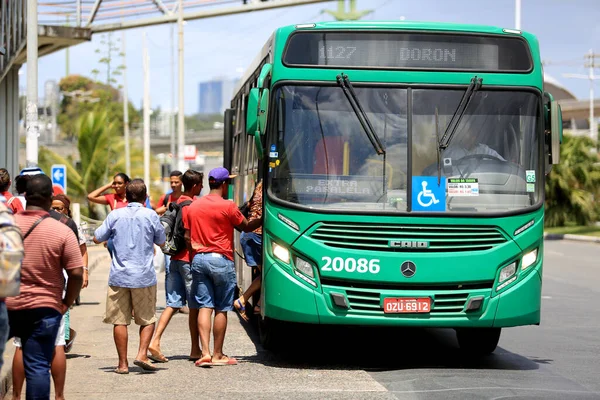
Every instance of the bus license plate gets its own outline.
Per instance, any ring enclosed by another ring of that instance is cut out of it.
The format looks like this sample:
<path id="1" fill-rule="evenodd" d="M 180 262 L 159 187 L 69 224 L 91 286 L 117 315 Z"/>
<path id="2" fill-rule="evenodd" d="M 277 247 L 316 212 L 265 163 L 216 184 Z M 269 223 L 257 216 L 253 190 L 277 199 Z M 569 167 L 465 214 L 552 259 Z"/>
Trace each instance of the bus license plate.
<path id="1" fill-rule="evenodd" d="M 384 313 L 430 313 L 431 300 L 430 298 L 384 298 Z"/>

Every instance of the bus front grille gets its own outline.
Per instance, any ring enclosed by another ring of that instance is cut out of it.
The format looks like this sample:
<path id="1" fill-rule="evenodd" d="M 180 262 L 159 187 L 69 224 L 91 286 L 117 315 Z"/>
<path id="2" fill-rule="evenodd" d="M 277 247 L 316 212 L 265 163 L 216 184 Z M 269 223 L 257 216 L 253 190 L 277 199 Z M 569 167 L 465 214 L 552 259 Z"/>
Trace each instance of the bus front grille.
<path id="1" fill-rule="evenodd" d="M 505 242 L 508 240 L 496 226 L 460 226 L 440 225 L 436 226 L 418 225 L 346 223 L 342 222 L 326 222 L 320 224 L 310 235 L 310 237 L 330 247 L 363 250 L 395 252 L 455 252 L 488 250 Z"/>
<path id="2" fill-rule="evenodd" d="M 430 313 L 426 314 L 431 317 L 442 316 L 449 314 L 455 314 L 463 312 L 469 293 L 467 292 L 461 292 L 457 293 L 438 293 L 434 294 Z M 352 290 L 347 289 L 346 292 L 351 311 L 365 312 L 370 314 L 383 315 L 384 311 L 381 302 L 382 297 L 381 293 L 372 291 Z M 385 296 L 388 297 L 414 297 L 409 295 L 400 295 L 398 296 Z"/>

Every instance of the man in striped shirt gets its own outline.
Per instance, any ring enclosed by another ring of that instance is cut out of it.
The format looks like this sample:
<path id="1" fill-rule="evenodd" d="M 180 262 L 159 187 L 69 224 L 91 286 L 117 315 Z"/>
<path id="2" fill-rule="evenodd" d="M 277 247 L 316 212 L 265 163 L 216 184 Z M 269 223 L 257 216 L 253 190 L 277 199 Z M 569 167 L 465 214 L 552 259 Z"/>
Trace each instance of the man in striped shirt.
<path id="1" fill-rule="evenodd" d="M 22 264 L 20 295 L 6 300 L 10 326 L 10 337 L 16 336 L 21 338 L 25 371 L 27 398 L 50 398 L 50 369 L 57 334 L 62 316 L 69 308 L 78 296 L 83 282 L 83 262 L 76 237 L 66 225 L 49 217 L 48 211 L 52 202 L 52 182 L 48 176 L 40 174 L 32 176 L 27 183 L 26 199 L 27 203 L 26 210 L 16 215 L 15 219 L 23 234 L 25 254 Z M 64 278 L 63 269 L 67 272 L 68 280 L 66 294 L 63 299 Z"/>

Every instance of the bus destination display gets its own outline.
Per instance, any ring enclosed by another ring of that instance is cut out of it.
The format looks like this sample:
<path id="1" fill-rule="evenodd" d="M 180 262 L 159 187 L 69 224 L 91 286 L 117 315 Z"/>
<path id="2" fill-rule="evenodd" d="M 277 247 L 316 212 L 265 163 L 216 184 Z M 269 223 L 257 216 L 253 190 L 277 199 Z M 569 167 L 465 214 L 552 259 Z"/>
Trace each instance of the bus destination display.
<path id="1" fill-rule="evenodd" d="M 345 67 L 457 70 L 498 71 L 525 72 L 531 70 L 531 59 L 525 42 L 517 38 L 507 37 L 446 34 L 396 33 L 366 33 L 326 32 L 314 33 L 298 33 L 291 37 L 284 58 L 284 64 L 300 66 Z"/>

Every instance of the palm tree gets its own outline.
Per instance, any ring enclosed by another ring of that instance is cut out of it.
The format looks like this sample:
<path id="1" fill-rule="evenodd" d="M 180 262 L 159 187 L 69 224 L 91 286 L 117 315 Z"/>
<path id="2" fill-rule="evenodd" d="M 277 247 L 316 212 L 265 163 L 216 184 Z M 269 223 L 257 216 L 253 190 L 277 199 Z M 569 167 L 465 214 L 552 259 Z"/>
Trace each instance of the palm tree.
<path id="1" fill-rule="evenodd" d="M 554 166 L 546 181 L 545 226 L 564 226 L 569 224 L 588 225 L 595 220 L 598 215 L 598 208 L 595 201 L 600 193 L 600 168 L 597 164 L 599 159 L 596 154 L 589 151 L 596 146 L 588 137 L 574 136 L 565 136 L 561 147 L 560 164 Z"/>

